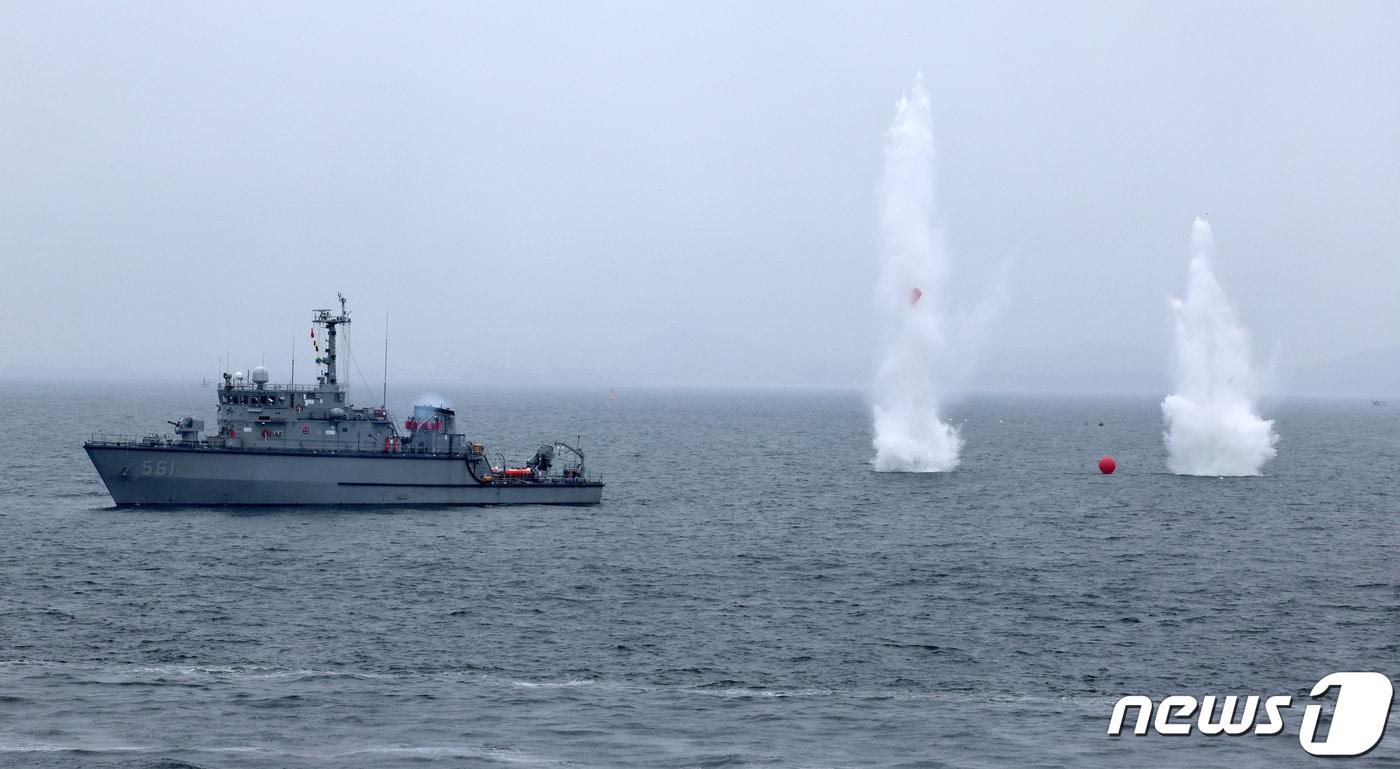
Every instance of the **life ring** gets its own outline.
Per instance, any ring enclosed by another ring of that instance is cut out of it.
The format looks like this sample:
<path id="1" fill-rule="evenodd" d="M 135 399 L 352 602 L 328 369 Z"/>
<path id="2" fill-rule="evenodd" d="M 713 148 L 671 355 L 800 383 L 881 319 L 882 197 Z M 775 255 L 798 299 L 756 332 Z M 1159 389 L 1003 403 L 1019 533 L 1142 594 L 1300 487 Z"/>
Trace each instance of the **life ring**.
<path id="1" fill-rule="evenodd" d="M 310 430 L 309 426 L 304 425 L 302 428 L 302 432 L 304 435 L 309 434 Z"/>

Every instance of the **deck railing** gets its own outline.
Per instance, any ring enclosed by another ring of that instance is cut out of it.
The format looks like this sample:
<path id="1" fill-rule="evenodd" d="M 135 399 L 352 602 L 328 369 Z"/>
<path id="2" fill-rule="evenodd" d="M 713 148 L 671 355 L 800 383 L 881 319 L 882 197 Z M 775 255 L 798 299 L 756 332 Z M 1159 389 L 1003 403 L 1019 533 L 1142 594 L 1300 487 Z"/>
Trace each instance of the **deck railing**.
<path id="1" fill-rule="evenodd" d="M 373 455 L 378 456 L 416 456 L 471 457 L 470 448 L 447 451 L 421 451 L 409 446 L 393 451 L 384 451 L 381 441 L 366 441 L 358 443 L 329 441 L 325 442 L 287 439 L 275 439 L 265 443 L 256 439 L 228 439 L 215 436 L 193 441 L 185 441 L 174 437 L 158 435 L 142 436 L 118 435 L 95 433 L 90 436 L 87 445 L 105 447 L 128 448 L 171 448 L 193 450 L 235 450 L 240 452 Z"/>
<path id="2" fill-rule="evenodd" d="M 261 389 L 265 391 L 286 392 L 315 392 L 321 390 L 323 385 L 280 384 L 267 383 Z M 256 384 L 244 379 L 234 383 L 233 389 L 242 391 L 258 389 Z M 225 388 L 223 383 L 217 383 L 217 389 L 223 390 Z"/>

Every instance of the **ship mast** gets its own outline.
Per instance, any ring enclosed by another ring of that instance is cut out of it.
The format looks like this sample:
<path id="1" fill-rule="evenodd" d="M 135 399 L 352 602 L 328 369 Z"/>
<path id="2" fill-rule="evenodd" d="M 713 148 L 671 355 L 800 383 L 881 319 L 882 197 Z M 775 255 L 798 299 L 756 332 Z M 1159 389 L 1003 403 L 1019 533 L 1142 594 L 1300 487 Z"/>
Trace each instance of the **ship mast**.
<path id="1" fill-rule="evenodd" d="M 342 324 L 347 324 L 351 322 L 343 294 L 337 293 L 340 306 L 340 313 L 337 317 L 331 315 L 332 309 L 317 309 L 313 318 L 313 323 L 323 326 L 326 330 L 326 350 L 323 356 L 316 358 L 315 362 L 325 367 L 319 378 L 323 384 L 333 385 L 337 384 L 337 327 Z"/>

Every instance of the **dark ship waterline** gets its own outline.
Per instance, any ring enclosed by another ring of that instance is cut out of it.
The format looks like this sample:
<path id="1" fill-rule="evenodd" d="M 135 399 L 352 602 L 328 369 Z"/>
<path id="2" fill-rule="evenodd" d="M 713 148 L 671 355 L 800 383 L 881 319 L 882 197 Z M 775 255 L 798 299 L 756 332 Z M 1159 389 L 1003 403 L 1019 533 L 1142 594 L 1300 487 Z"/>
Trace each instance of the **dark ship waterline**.
<path id="1" fill-rule="evenodd" d="M 340 314 L 316 309 L 313 323 L 323 329 L 324 353 L 316 361 L 322 367 L 315 385 L 269 385 L 267 369 L 256 367 L 246 376 L 225 373 L 218 391 L 217 431 L 206 436 L 202 420 L 186 416 L 174 422 L 174 436 L 152 436 L 136 439 L 94 438 L 83 445 L 117 506 L 150 505 L 210 506 L 383 505 L 496 505 L 519 504 L 592 505 L 601 503 L 603 483 L 588 479 L 581 450 L 561 442 L 546 444 L 519 467 L 491 466 L 484 446 L 455 431 L 455 411 L 440 405 L 417 405 L 401 431 L 384 408 L 355 408 L 347 403 L 347 389 L 337 381 L 336 328 L 351 321 L 342 297 Z"/>

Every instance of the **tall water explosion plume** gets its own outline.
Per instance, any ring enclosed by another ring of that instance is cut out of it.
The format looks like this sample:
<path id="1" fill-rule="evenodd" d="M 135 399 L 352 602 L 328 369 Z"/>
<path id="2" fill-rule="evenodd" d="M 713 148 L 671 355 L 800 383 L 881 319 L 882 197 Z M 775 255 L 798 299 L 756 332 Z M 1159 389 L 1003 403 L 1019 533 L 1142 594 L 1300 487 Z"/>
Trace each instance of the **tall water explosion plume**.
<path id="1" fill-rule="evenodd" d="M 883 472 L 940 472 L 957 467 L 962 441 L 957 429 L 941 419 L 940 400 L 946 393 L 947 378 L 942 378 L 950 357 L 945 289 L 949 262 L 938 222 L 935 189 L 935 150 L 929 97 L 920 74 L 909 94 L 899 100 L 894 120 L 886 136 L 880 196 L 881 258 L 875 307 L 883 328 L 883 353 L 873 389 L 874 469 Z"/>
<path id="2" fill-rule="evenodd" d="M 1184 299 L 1171 301 L 1175 316 L 1174 391 L 1162 403 L 1169 470 L 1180 475 L 1226 476 L 1258 475 L 1264 464 L 1275 456 L 1278 437 L 1271 421 L 1260 418 L 1255 411 L 1259 376 L 1252 364 L 1249 338 L 1213 271 L 1213 233 L 1208 223 L 1198 217 L 1193 224 L 1188 288 Z"/>

